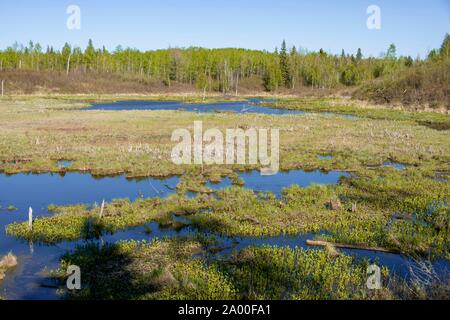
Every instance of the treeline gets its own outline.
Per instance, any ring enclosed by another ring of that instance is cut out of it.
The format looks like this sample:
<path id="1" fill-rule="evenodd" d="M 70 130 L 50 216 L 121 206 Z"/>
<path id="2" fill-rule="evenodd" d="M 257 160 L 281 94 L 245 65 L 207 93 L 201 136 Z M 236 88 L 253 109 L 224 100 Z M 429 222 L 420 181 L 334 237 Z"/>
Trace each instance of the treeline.
<path id="1" fill-rule="evenodd" d="M 409 57 L 397 57 L 396 48 L 393 43 L 381 58 L 365 57 L 360 49 L 354 54 L 345 53 L 344 49 L 340 55 L 334 55 L 321 50 L 317 52 L 309 52 L 287 47 L 285 42 L 273 52 L 238 49 L 171 48 L 164 50 L 142 52 L 136 49 L 117 47 L 112 53 L 105 48 L 96 48 L 91 40 L 83 51 L 80 47 L 72 47 L 67 43 L 60 51 L 49 46 L 44 50 L 40 44 L 31 42 L 26 46 L 15 44 L 0 52 L 0 71 L 22 70 L 33 71 L 53 71 L 68 75 L 84 73 L 100 73 L 115 74 L 142 80 L 159 81 L 169 87 L 176 83 L 194 86 L 203 91 L 238 92 L 240 84 L 244 81 L 253 81 L 260 82 L 266 91 L 273 91 L 305 87 L 330 89 L 342 86 L 355 86 L 375 79 L 398 75 L 408 69 L 441 62 L 449 59 L 450 43 L 448 34 L 440 49 L 433 50 L 425 60 L 413 59 Z"/>

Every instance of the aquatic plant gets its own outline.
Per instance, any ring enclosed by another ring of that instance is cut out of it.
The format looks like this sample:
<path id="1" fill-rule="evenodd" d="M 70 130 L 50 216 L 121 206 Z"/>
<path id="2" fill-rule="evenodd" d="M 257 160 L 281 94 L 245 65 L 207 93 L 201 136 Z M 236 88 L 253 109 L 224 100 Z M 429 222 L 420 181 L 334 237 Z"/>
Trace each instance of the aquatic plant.
<path id="1" fill-rule="evenodd" d="M 64 282 L 67 266 L 75 264 L 83 270 L 83 281 L 84 285 L 81 291 L 75 292 L 66 292 L 67 297 L 73 299 L 126 299 L 195 300 L 224 300 L 236 298 L 234 288 L 227 278 L 213 266 L 209 266 L 196 259 L 191 259 L 192 255 L 201 251 L 202 245 L 194 239 L 155 240 L 149 243 L 129 241 L 99 247 L 95 245 L 82 246 L 62 258 L 60 267 L 54 274 Z"/>
<path id="2" fill-rule="evenodd" d="M 369 291 L 366 284 L 368 261 L 358 261 L 347 255 L 334 256 L 325 251 L 270 247 L 253 247 L 237 253 L 229 259 L 220 263 L 222 269 L 230 278 L 243 298 L 253 300 L 320 300 L 353 299 L 390 299 L 395 298 L 386 285 L 389 279 L 389 272 L 386 268 L 382 270 L 384 289 L 377 291 Z"/>
<path id="3" fill-rule="evenodd" d="M 97 207 L 90 208 L 86 205 L 80 205 L 60 207 L 54 206 L 51 208 L 56 214 L 50 217 L 36 218 L 33 223 L 33 230 L 29 229 L 28 222 L 14 223 L 7 226 L 6 230 L 8 235 L 49 244 L 60 242 L 66 240 L 76 240 L 84 238 L 97 238 L 103 234 L 113 233 L 130 227 L 139 226 L 152 221 L 156 221 L 167 227 L 173 227 L 176 225 L 172 218 L 173 214 L 181 215 L 190 214 L 210 206 L 203 198 L 189 199 L 176 195 L 174 195 L 166 199 L 155 198 L 151 199 L 139 199 L 134 202 L 127 200 L 116 200 L 105 205 L 102 217 L 100 217 L 101 208 Z"/>

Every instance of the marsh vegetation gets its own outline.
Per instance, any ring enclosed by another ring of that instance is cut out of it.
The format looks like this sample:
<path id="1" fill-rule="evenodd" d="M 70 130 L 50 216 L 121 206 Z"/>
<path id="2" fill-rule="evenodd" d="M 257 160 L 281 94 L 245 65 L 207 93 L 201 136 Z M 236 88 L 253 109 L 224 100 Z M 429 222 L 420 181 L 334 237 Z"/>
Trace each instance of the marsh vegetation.
<path id="1" fill-rule="evenodd" d="M 64 279 L 66 265 L 77 264 L 85 271 L 86 287 L 79 293 L 63 293 L 65 297 L 81 299 L 373 299 L 437 298 L 430 292 L 438 292 L 441 297 L 448 293 L 450 250 L 449 171 L 450 139 L 446 130 L 438 130 L 432 125 L 450 124 L 450 117 L 444 113 L 402 111 L 385 108 L 360 107 L 340 100 L 303 98 L 279 98 L 264 102 L 259 106 L 301 112 L 288 114 L 232 113 L 207 113 L 173 110 L 89 110 L 90 103 L 97 97 L 67 96 L 58 98 L 16 97 L 0 100 L 0 114 L 3 121 L 0 131 L 1 206 L 0 221 L 6 227 L 8 235 L 1 235 L 0 254 L 16 249 L 22 252 L 32 243 L 35 250 L 47 251 L 53 262 L 27 262 L 42 269 L 49 264 L 55 268 L 52 277 Z M 280 128 L 281 173 L 266 180 L 255 177 L 251 170 L 259 170 L 259 165 L 201 166 L 176 166 L 170 161 L 171 133 L 178 128 L 189 128 L 197 120 L 202 120 L 206 127 L 224 129 L 253 127 Z M 306 239 L 366 247 L 380 247 L 392 252 L 396 265 L 357 250 L 309 248 L 305 244 Z M 437 291 L 418 283 L 411 272 L 398 273 L 395 268 L 415 260 L 430 261 L 436 274 L 429 272 Z M 365 287 L 367 266 L 375 261 L 383 265 L 383 291 L 372 292 Z M 26 213 L 29 206 L 34 206 L 33 230 L 29 229 Z M 19 211 L 7 212 L 7 206 L 15 206 Z M 288 245 L 280 239 L 292 239 Z"/>

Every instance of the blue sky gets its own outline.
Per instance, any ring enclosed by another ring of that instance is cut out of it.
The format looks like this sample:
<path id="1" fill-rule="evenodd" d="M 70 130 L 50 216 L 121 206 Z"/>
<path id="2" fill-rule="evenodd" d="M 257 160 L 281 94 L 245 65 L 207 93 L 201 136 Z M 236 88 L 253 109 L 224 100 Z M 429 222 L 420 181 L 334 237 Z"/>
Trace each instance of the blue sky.
<path id="1" fill-rule="evenodd" d="M 224 1 L 210 0 L 70 0 L 17 0 L 1 2 L 0 7 L 0 48 L 5 48 L 16 41 L 26 44 L 30 39 L 45 46 L 50 45 L 61 48 L 65 41 L 84 48 L 90 37 L 96 46 L 104 45 L 109 49 L 113 49 L 119 44 L 144 50 L 172 47 L 202 46 L 211 48 L 224 47 L 235 47 L 272 50 L 285 39 L 289 45 L 315 50 L 322 48 L 329 52 L 340 53 L 343 47 L 347 52 L 355 52 L 359 46 L 365 55 L 379 56 L 391 43 L 395 43 L 399 54 L 424 57 L 432 48 L 439 47 L 446 32 L 450 33 L 450 0 L 332 0 L 228 0 Z M 381 8 L 382 30 L 370 30 L 366 27 L 367 7 L 373 4 Z M 81 30 L 67 30 L 66 23 L 68 16 L 65 9 L 73 3 L 81 8 Z"/>

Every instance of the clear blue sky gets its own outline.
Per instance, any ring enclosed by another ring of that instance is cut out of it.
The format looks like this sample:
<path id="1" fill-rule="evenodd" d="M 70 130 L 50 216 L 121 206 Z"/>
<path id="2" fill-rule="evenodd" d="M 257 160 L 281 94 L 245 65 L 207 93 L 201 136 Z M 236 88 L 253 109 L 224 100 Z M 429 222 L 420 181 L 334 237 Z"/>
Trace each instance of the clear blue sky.
<path id="1" fill-rule="evenodd" d="M 222 47 L 235 47 L 272 50 L 285 38 L 289 45 L 315 50 L 322 48 L 329 52 L 340 53 L 342 48 L 349 52 L 355 52 L 359 46 L 365 55 L 377 56 L 388 47 L 390 43 L 395 43 L 399 54 L 424 57 L 430 49 L 440 46 L 446 32 L 450 33 L 450 0 L 314 0 L 310 1 L 300 0 L 133 0 L 122 1 L 117 0 L 19 0 L 9 1 L 3 0 L 0 6 L 0 48 L 4 49 L 16 41 L 26 44 L 30 40 L 41 43 L 45 47 L 49 44 L 59 48 L 66 42 L 83 47 L 91 37 L 97 47 L 103 45 L 112 50 L 119 44 L 144 50 L 160 48 L 198 46 L 213 48 Z M 371 3 L 381 7 L 382 27 L 380 31 L 368 30 L 366 26 L 366 9 Z M 76 3 L 81 9 L 81 30 L 68 30 L 66 26 L 67 15 L 66 7 Z"/>

